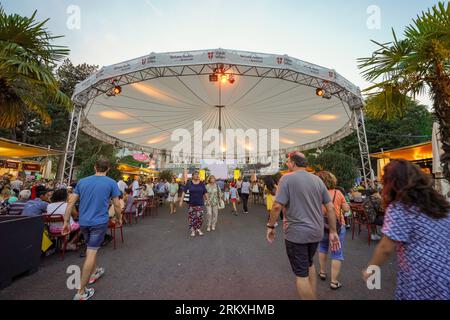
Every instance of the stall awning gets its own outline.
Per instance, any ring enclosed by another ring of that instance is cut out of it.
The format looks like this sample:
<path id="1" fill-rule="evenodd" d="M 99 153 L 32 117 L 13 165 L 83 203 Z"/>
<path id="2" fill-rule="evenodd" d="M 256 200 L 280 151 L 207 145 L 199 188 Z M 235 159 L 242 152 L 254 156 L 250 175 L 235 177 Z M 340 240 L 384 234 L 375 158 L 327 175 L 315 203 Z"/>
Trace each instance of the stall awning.
<path id="1" fill-rule="evenodd" d="M 386 151 L 370 154 L 371 157 L 381 159 L 385 158 L 392 159 L 398 159 L 402 158 L 409 161 L 418 161 L 428 159 L 433 159 L 432 145 L 431 141 L 419 144 Z"/>
<path id="2" fill-rule="evenodd" d="M 158 171 L 147 168 L 142 168 L 120 163 L 117 167 L 121 172 L 129 174 L 134 174 L 138 175 L 142 173 L 147 174 L 152 174 L 156 175 L 160 173 Z"/>
<path id="3" fill-rule="evenodd" d="M 0 158 L 5 159 L 33 158 L 34 157 L 42 157 L 54 155 L 61 155 L 65 152 L 47 148 L 41 147 L 23 143 L 11 140 L 0 138 Z"/>

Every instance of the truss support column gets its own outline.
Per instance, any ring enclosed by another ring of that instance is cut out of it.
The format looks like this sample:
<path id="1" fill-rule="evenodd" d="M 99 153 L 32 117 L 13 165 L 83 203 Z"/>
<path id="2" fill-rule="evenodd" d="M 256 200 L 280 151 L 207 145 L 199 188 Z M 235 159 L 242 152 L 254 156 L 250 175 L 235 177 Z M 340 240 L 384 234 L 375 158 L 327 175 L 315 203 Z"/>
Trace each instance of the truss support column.
<path id="1" fill-rule="evenodd" d="M 83 109 L 81 105 L 75 104 L 73 110 L 71 114 L 71 120 L 68 135 L 66 147 L 64 157 L 64 161 L 62 173 L 60 177 L 60 182 L 62 183 L 66 180 L 69 184 L 71 180 L 73 172 L 73 166 L 75 155 L 77 141 L 79 130 L 81 126 L 82 111 Z"/>
<path id="2" fill-rule="evenodd" d="M 355 107 L 354 106 L 353 110 L 355 114 L 355 129 L 357 133 L 357 136 L 359 147 L 360 152 L 362 169 L 363 179 L 366 185 L 367 186 L 374 187 L 374 178 L 370 158 L 366 132 L 365 127 L 363 105 L 359 105 Z"/>

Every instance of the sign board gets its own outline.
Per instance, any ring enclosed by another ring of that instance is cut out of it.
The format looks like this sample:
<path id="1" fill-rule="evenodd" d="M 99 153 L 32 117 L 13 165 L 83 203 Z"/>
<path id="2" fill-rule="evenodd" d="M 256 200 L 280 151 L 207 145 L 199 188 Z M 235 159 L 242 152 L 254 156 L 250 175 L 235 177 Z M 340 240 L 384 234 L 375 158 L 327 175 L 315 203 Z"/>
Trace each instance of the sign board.
<path id="1" fill-rule="evenodd" d="M 41 165 L 39 164 L 35 164 L 23 163 L 22 166 L 22 170 L 24 171 L 37 172 L 41 170 Z"/>
<path id="2" fill-rule="evenodd" d="M 7 161 L 6 160 L 5 167 L 5 168 L 17 170 L 19 169 L 19 164 L 20 164 L 19 162 Z"/>

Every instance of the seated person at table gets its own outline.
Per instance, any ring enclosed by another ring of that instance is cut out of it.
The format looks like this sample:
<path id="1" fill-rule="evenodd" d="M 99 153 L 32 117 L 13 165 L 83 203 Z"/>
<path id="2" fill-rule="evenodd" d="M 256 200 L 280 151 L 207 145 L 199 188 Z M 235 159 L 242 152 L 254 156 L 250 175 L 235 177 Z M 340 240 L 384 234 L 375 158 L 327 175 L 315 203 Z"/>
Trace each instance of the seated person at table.
<path id="1" fill-rule="evenodd" d="M 64 216 L 67 205 L 68 194 L 66 189 L 59 189 L 54 192 L 51 198 L 51 203 L 47 205 L 47 210 L 46 215 L 52 215 L 50 216 L 59 215 Z M 78 235 L 80 228 L 79 224 L 73 220 L 73 216 L 77 214 L 74 207 L 70 221 L 71 237 L 67 245 L 66 250 L 72 251 L 77 249 L 76 242 L 78 238 L 77 234 Z M 62 230 L 63 222 L 51 222 L 48 230 L 52 233 L 60 233 Z"/>
<path id="2" fill-rule="evenodd" d="M 123 218 L 124 219 L 126 223 L 130 223 L 133 221 L 127 221 L 128 216 L 126 215 L 132 214 L 136 214 L 136 208 L 134 204 L 134 197 L 132 196 L 132 192 L 133 192 L 131 188 L 127 188 L 126 190 L 125 188 L 125 194 L 123 199 L 125 206 Z"/>
<path id="3" fill-rule="evenodd" d="M 23 208 L 22 215 L 27 216 L 38 216 L 43 214 L 47 211 L 47 207 L 52 194 L 52 190 L 45 189 L 45 186 L 40 185 L 36 187 L 36 198 L 27 202 Z"/>
<path id="4" fill-rule="evenodd" d="M 353 192 L 351 194 L 351 200 L 356 203 L 362 203 L 363 201 L 362 193 L 358 190 L 353 190 Z"/>
<path id="5" fill-rule="evenodd" d="M 24 207 L 29 200 L 31 196 L 31 191 L 29 190 L 22 190 L 19 194 L 19 200 L 13 203 L 9 206 L 8 213 L 10 215 L 21 215 L 24 208 Z"/>
<path id="6" fill-rule="evenodd" d="M 115 216 L 116 216 L 114 207 L 112 201 L 110 201 L 109 214 L 110 221 L 111 221 L 115 222 Z M 122 196 L 119 196 L 119 201 L 121 210 L 123 211 L 125 208 L 124 195 L 120 195 Z M 122 219 L 123 221 L 123 218 Z"/>
<path id="7" fill-rule="evenodd" d="M 368 223 L 373 224 L 377 226 L 383 226 L 384 219 L 383 214 L 382 204 L 381 203 L 382 199 L 380 195 L 377 190 L 371 189 L 369 192 L 370 195 L 367 197 L 363 204 L 364 208 L 368 218 Z M 376 229 L 372 227 L 372 231 L 371 240 L 380 240 L 381 238 L 377 233 Z"/>

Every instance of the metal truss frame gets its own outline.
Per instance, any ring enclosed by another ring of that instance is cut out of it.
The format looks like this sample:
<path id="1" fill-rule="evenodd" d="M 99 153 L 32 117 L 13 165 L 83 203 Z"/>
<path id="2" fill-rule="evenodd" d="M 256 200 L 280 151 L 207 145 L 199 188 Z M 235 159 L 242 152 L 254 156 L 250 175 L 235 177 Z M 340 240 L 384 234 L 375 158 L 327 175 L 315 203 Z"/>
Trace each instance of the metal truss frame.
<path id="1" fill-rule="evenodd" d="M 219 63 L 199 64 L 179 66 L 151 67 L 145 69 L 122 74 L 108 79 L 100 79 L 89 87 L 73 96 L 74 108 L 67 142 L 62 180 L 71 177 L 77 137 L 81 121 L 85 125 L 81 126 L 84 132 L 104 142 L 127 148 L 160 153 L 166 151 L 151 148 L 121 140 L 107 134 L 96 128 L 84 117 L 83 112 L 88 102 L 100 95 L 111 92 L 116 85 L 123 86 L 144 81 L 166 77 L 200 76 L 213 74 L 217 68 L 222 68 L 227 73 L 232 75 L 283 80 L 315 88 L 322 88 L 329 94 L 348 104 L 352 113 L 351 118 L 344 127 L 332 135 L 306 145 L 295 147 L 304 150 L 320 147 L 338 140 L 346 136 L 352 132 L 352 127 L 357 133 L 361 157 L 362 172 L 363 178 L 367 184 L 374 180 L 371 166 L 364 122 L 363 101 L 361 96 L 351 92 L 337 83 L 288 69 L 269 67 Z M 280 153 L 288 150 L 280 150 Z"/>

